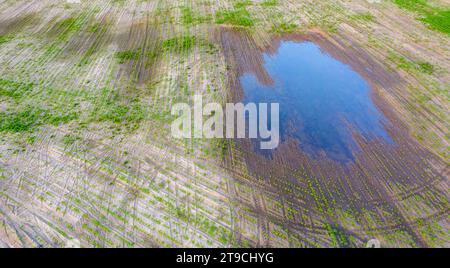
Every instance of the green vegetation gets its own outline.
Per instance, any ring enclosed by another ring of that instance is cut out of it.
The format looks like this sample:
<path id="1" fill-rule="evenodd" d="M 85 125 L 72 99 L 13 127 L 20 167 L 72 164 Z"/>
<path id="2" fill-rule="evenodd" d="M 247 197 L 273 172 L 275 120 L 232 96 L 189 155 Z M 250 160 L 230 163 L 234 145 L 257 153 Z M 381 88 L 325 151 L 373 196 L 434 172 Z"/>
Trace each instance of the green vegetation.
<path id="1" fill-rule="evenodd" d="M 139 59 L 141 53 L 139 52 L 141 51 L 134 50 L 131 50 L 127 51 L 120 51 L 115 53 L 115 56 L 119 63 L 122 64 L 126 62 L 126 61 L 135 60 Z"/>
<path id="2" fill-rule="evenodd" d="M 53 45 L 49 45 L 44 52 L 42 58 L 48 58 L 52 56 L 52 55 L 56 55 L 60 53 L 61 53 L 62 49 L 57 45 L 55 44 L 51 44 Z"/>
<path id="3" fill-rule="evenodd" d="M 417 62 L 418 69 L 423 73 L 428 74 L 432 74 L 434 71 L 434 66 L 431 64 L 427 62 L 419 62 L 418 64 Z"/>
<path id="4" fill-rule="evenodd" d="M 294 32 L 297 28 L 299 26 L 295 25 L 297 24 L 284 22 L 280 24 L 274 24 L 271 29 L 271 32 L 276 33 L 289 33 Z"/>
<path id="5" fill-rule="evenodd" d="M 405 9 L 409 11 L 417 13 L 419 15 L 419 19 L 427 25 L 430 29 L 444 33 L 450 35 L 450 9 L 441 8 L 429 5 L 428 1 L 422 0 L 394 0 L 394 3 L 401 8 Z"/>
<path id="6" fill-rule="evenodd" d="M 134 103 L 126 105 L 113 102 L 109 102 L 99 113 L 98 121 L 109 121 L 118 124 L 123 124 L 121 123 L 130 124 L 137 123 L 144 119 L 144 113 L 142 107 L 138 103 Z"/>
<path id="7" fill-rule="evenodd" d="M 85 22 L 84 23 L 84 18 L 80 16 L 81 17 L 70 17 L 60 22 L 58 28 L 62 29 L 67 32 L 71 32 L 78 31 L 84 26 Z"/>
<path id="8" fill-rule="evenodd" d="M 234 7 L 237 9 L 244 8 L 248 6 L 252 5 L 252 1 L 250 0 L 241 0 L 243 1 L 239 1 L 235 3 L 234 2 Z"/>
<path id="9" fill-rule="evenodd" d="M 151 66 L 151 65 L 157 57 L 158 55 L 158 51 L 147 51 L 143 53 L 141 49 L 136 50 L 120 51 L 115 53 L 115 57 L 120 65 L 128 61 L 134 61 L 138 60 L 142 57 L 145 58 L 145 66 L 147 67 Z"/>
<path id="10" fill-rule="evenodd" d="M 263 0 L 265 1 L 261 2 L 261 5 L 267 7 L 272 7 L 277 5 L 278 4 L 278 0 Z"/>
<path id="11" fill-rule="evenodd" d="M 411 11 L 416 11 L 419 9 L 423 9 L 427 7 L 427 2 L 424 0 L 394 0 L 394 3 L 400 7 Z"/>
<path id="12" fill-rule="evenodd" d="M 67 41 L 70 36 L 74 33 L 79 31 L 85 27 L 86 23 L 86 19 L 87 15 L 83 13 L 79 16 L 72 16 L 68 18 L 64 19 L 57 24 L 54 29 L 58 34 L 57 39 L 60 41 Z"/>
<path id="13" fill-rule="evenodd" d="M 181 22 L 185 25 L 199 24 L 211 21 L 211 17 L 209 16 L 204 16 L 198 15 L 193 12 L 191 8 L 187 7 L 183 7 L 181 11 L 182 11 Z"/>
<path id="14" fill-rule="evenodd" d="M 368 22 L 372 22 L 376 19 L 375 18 L 371 13 L 367 12 L 368 13 L 363 13 L 352 15 L 350 18 L 351 20 L 360 21 Z"/>
<path id="15" fill-rule="evenodd" d="M 122 6 L 125 4 L 125 0 L 113 0 L 112 3 L 117 5 Z"/>
<path id="16" fill-rule="evenodd" d="M 216 23 L 221 24 L 228 24 L 236 26 L 240 26 L 249 27 L 254 25 L 254 22 L 249 12 L 246 8 L 249 5 L 251 5 L 251 1 L 243 1 L 235 4 L 233 9 L 225 10 L 221 10 L 217 11 L 216 16 Z"/>
<path id="17" fill-rule="evenodd" d="M 70 121 L 78 118 L 77 113 L 68 111 L 62 114 L 55 113 L 50 111 L 50 110 L 32 106 L 27 106 L 15 111 L 0 112 L 0 132 L 13 132 L 11 133 L 30 131 L 34 129 L 35 127 L 46 124 L 56 125 L 68 123 Z"/>
<path id="18" fill-rule="evenodd" d="M 182 51 L 187 51 L 191 49 L 197 44 L 205 44 L 205 42 L 199 42 L 195 36 L 184 35 L 184 36 L 170 38 L 165 40 L 156 48 L 151 51 L 144 51 L 144 52 L 140 49 L 124 51 L 120 51 L 115 53 L 115 57 L 120 65 L 128 61 L 133 61 L 138 60 L 142 57 L 146 59 L 146 66 L 150 66 L 152 62 L 156 59 L 158 55 L 165 51 L 175 51 L 173 52 Z"/>
<path id="19" fill-rule="evenodd" d="M 52 102 L 49 104 L 45 101 L 55 91 L 51 88 L 44 88 L 36 91 L 36 92 L 30 100 L 25 103 L 22 100 L 31 93 L 36 85 L 35 83 L 28 83 L 4 79 L 0 79 L 0 96 L 14 101 L 17 105 L 14 109 L 8 109 L 0 113 L 1 120 L 0 123 L 0 132 L 19 132 L 30 131 L 38 126 L 48 124 L 55 125 L 65 124 L 73 120 L 78 119 L 79 115 L 76 103 L 69 103 L 59 104 L 56 102 Z"/>
<path id="20" fill-rule="evenodd" d="M 77 141 L 81 139 L 80 137 L 73 135 L 68 134 L 66 135 L 65 135 L 63 139 L 63 143 L 66 145 L 71 145 L 75 143 Z"/>
<path id="21" fill-rule="evenodd" d="M 18 100 L 22 98 L 24 94 L 25 94 L 30 91 L 33 87 L 33 83 L 25 83 L 4 79 L 0 79 L 0 97 L 9 97 L 15 100 Z"/>
<path id="22" fill-rule="evenodd" d="M 408 71 L 418 71 L 425 74 L 431 74 L 433 73 L 435 69 L 433 65 L 427 62 L 419 61 L 414 61 L 407 59 L 404 57 L 400 55 L 394 54 L 396 53 L 391 53 L 388 58 L 389 60 L 394 62 L 396 63 L 398 68 Z"/>
<path id="23" fill-rule="evenodd" d="M 431 13 L 427 13 L 424 18 L 420 19 L 430 27 L 428 28 L 445 33 L 449 35 L 450 35 L 450 10 L 441 10 Z"/>
<path id="24" fill-rule="evenodd" d="M 162 46 L 164 50 L 174 51 L 175 50 L 183 50 L 183 51 L 191 49 L 196 43 L 197 41 L 195 37 L 186 35 L 184 36 L 171 38 L 163 41 Z"/>
<path id="25" fill-rule="evenodd" d="M 0 112 L 0 132 L 19 132 L 26 131 L 32 128 L 38 119 L 42 111 L 38 109 L 37 111 L 31 107 L 27 107 L 26 109 L 20 111 L 14 112 Z"/>
<path id="26" fill-rule="evenodd" d="M 10 35 L 0 35 L 0 45 L 8 42 L 12 40 L 12 36 Z"/>
<path id="27" fill-rule="evenodd" d="M 98 22 L 96 23 L 95 23 L 92 25 L 88 27 L 87 31 L 91 33 L 95 33 L 98 32 L 99 28 L 100 28 L 100 24 Z"/>
<path id="28" fill-rule="evenodd" d="M 74 96 L 69 92 L 57 92 L 51 88 L 44 88 L 36 91 L 32 101 L 22 105 L 20 101 L 26 94 L 32 91 L 35 85 L 34 83 L 26 83 L 3 79 L 0 79 L 0 97 L 10 98 L 18 103 L 16 109 L 8 109 L 0 113 L 0 132 L 9 132 L 14 133 L 19 132 L 32 131 L 39 126 L 48 124 L 57 126 L 61 124 L 66 124 L 79 118 L 82 112 L 78 106 L 79 101 L 75 101 Z M 93 98 L 83 98 L 78 100 L 88 101 L 92 103 L 90 117 L 81 121 L 80 124 L 85 125 L 91 122 L 109 122 L 126 126 L 130 129 L 135 129 L 138 123 L 145 118 L 144 107 L 139 103 L 138 98 L 134 98 L 128 102 L 119 102 L 119 97 L 115 96 L 111 99 L 109 98 L 110 90 L 103 89 L 100 96 Z M 66 94 L 65 103 L 54 102 L 50 103 L 43 101 L 54 94 Z M 99 99 L 105 101 L 98 101 Z"/>
<path id="29" fill-rule="evenodd" d="M 118 125 L 127 127 L 130 130 L 134 130 L 138 127 L 138 123 L 142 121 L 145 117 L 145 108 L 139 101 L 138 97 L 133 98 L 127 102 L 123 101 L 117 93 L 112 93 L 112 89 L 104 88 L 100 91 L 100 95 L 95 98 L 101 100 L 100 102 L 95 102 L 88 120 L 84 124 L 92 122 L 109 122 Z"/>

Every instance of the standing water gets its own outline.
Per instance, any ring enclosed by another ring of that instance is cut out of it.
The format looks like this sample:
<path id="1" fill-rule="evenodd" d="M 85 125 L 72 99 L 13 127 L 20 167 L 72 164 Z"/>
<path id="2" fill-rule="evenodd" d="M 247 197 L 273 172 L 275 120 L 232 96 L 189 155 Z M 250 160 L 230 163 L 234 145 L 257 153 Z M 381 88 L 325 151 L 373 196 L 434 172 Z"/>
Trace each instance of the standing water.
<path id="1" fill-rule="evenodd" d="M 389 143 L 393 142 L 383 125 L 389 122 L 374 104 L 370 96 L 370 89 L 367 82 L 347 65 L 338 61 L 322 51 L 319 46 L 311 42 L 296 42 L 286 41 L 281 43 L 276 55 L 264 54 L 264 67 L 274 82 L 273 86 L 261 85 L 253 74 L 245 74 L 239 78 L 245 95 L 244 102 L 265 103 L 278 102 L 280 111 L 280 130 L 281 142 L 289 138 L 295 138 L 299 143 L 300 149 L 305 152 L 311 157 L 317 157 L 322 150 L 328 157 L 343 162 L 354 159 L 354 153 L 358 151 L 357 145 L 352 133 L 356 132 L 368 139 L 381 138 Z"/>

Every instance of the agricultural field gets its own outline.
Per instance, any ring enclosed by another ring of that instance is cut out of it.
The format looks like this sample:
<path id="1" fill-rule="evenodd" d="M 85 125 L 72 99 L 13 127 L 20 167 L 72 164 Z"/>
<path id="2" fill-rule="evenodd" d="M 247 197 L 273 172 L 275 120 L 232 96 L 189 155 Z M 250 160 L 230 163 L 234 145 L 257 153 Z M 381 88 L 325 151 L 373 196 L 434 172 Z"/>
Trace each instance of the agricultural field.
<path id="1" fill-rule="evenodd" d="M 449 191 L 450 161 L 450 1 L 446 0 L 51 0 L 0 0 L 0 247 L 65 247 L 68 240 L 77 239 L 82 247 L 364 247 L 369 240 L 378 239 L 383 247 L 450 247 Z M 351 134 L 358 149 L 351 160 L 343 161 L 322 151 L 313 157 L 304 149 L 301 138 L 284 138 L 270 156 L 258 154 L 249 139 L 176 138 L 171 135 L 172 107 L 177 103 L 193 103 L 194 95 L 201 95 L 204 102 L 228 103 L 242 101 L 247 94 L 242 82 L 245 75 L 252 74 L 259 86 L 275 84 L 267 64 L 273 55 L 286 48 L 286 44 L 310 42 L 368 82 L 370 99 L 384 119 L 382 127 L 390 139 L 368 138 L 362 133 Z"/>

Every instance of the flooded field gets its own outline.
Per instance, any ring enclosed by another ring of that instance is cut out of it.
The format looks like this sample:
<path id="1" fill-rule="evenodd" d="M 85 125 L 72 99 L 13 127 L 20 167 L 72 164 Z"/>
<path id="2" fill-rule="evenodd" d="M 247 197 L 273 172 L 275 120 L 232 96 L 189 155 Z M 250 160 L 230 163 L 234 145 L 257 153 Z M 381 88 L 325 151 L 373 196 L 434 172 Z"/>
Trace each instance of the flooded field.
<path id="1" fill-rule="evenodd" d="M 229 162 L 237 158 L 244 162 L 250 175 L 260 179 L 257 191 L 263 196 L 272 196 L 281 203 L 289 203 L 288 222 L 290 232 L 303 234 L 320 230 L 316 223 L 325 219 L 324 227 L 336 234 L 336 245 L 349 246 L 356 235 L 343 226 L 352 225 L 350 218 L 362 211 L 376 211 L 389 217 L 377 217 L 375 225 L 387 230 L 401 226 L 402 232 L 418 245 L 426 243 L 410 223 L 411 211 L 404 211 L 404 202 L 392 197 L 393 193 L 410 196 L 412 191 L 414 195 L 431 190 L 435 196 L 446 196 L 445 182 L 447 174 L 439 160 L 407 134 L 409 130 L 390 104 L 379 94 L 381 88 L 392 89 L 401 83 L 401 78 L 376 62 L 357 47 L 344 48 L 339 41 L 315 31 L 305 34 L 276 36 L 264 46 L 258 47 L 256 40 L 247 33 L 223 31 L 220 36 L 225 52 L 233 65 L 232 72 L 236 74 L 235 79 L 230 81 L 234 100 L 248 102 L 280 102 L 280 126 L 282 141 L 278 148 L 268 151 L 259 149 L 257 140 L 242 140 L 237 142 L 237 148 Z M 436 206 L 434 217 L 441 222 L 445 200 L 438 204 L 424 203 L 419 206 Z M 273 214 L 269 221 L 284 221 L 283 217 Z M 391 221 L 397 222 L 397 227 L 391 227 Z"/>
<path id="2" fill-rule="evenodd" d="M 112 0 L 69 1 L 59 0 L 0 0 L 0 247 L 63 247 L 74 238 L 84 247 L 364 247 L 369 240 L 378 239 L 383 247 L 449 247 L 450 175 L 449 130 L 450 40 L 443 20 L 449 1 L 439 0 L 417 6 L 401 6 L 401 1 L 319 0 L 284 1 L 262 0 Z M 202 95 L 203 103 L 280 102 L 282 143 L 268 154 L 263 154 L 247 139 L 182 139 L 171 136 L 172 108 L 178 103 L 192 104 L 195 95 Z"/>
<path id="3" fill-rule="evenodd" d="M 239 78 L 244 91 L 244 103 L 252 102 L 257 103 L 280 103 L 280 129 L 282 141 L 292 138 L 298 141 L 300 149 L 306 152 L 312 157 L 321 155 L 317 152 L 324 151 L 331 159 L 343 161 L 354 159 L 353 154 L 360 151 L 353 136 L 355 132 L 362 135 L 367 139 L 382 139 L 388 143 L 394 143 L 383 126 L 390 123 L 374 104 L 370 96 L 369 84 L 349 66 L 342 63 L 322 51 L 319 46 L 311 42 L 301 42 L 283 41 L 276 52 L 272 54 L 265 53 L 263 57 L 265 70 L 273 81 L 273 85 L 265 85 L 260 83 L 253 74 L 245 74 Z"/>

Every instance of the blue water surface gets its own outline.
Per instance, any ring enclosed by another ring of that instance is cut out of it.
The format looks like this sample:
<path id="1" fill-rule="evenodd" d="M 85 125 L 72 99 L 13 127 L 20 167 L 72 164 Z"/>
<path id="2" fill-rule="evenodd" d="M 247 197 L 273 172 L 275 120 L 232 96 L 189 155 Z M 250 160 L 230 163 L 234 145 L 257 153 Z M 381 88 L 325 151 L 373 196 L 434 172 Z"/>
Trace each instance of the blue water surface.
<path id="1" fill-rule="evenodd" d="M 340 161 L 354 160 L 354 154 L 358 152 L 358 148 L 351 131 L 356 131 L 368 139 L 381 138 L 389 143 L 393 143 L 384 126 L 389 122 L 377 108 L 370 97 L 370 88 L 367 82 L 347 65 L 335 59 L 321 50 L 319 46 L 311 42 L 303 42 L 283 41 L 275 55 L 264 54 L 264 67 L 275 83 L 270 86 L 263 85 L 258 82 L 255 75 L 247 73 L 239 78 L 244 91 L 245 97 L 243 102 L 265 103 L 278 102 L 280 109 L 280 133 L 282 142 L 290 137 L 299 141 L 300 150 L 302 150 L 312 157 L 317 157 L 322 150 L 328 157 Z"/>

